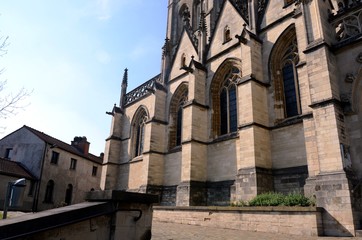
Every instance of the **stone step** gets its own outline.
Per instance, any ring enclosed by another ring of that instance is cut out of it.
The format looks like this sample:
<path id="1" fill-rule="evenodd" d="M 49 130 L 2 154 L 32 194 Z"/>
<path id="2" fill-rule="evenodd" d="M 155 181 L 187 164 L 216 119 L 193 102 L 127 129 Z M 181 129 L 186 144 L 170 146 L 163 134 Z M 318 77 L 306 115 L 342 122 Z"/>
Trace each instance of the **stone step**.
<path id="1" fill-rule="evenodd" d="M 356 233 L 356 237 L 362 237 L 362 230 L 357 230 L 355 231 Z"/>

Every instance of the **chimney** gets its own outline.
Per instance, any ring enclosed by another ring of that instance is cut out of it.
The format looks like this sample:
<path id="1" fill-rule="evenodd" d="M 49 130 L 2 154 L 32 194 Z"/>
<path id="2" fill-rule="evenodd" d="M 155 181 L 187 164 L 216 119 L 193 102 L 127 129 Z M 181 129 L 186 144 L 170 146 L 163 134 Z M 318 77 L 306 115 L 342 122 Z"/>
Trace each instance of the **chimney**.
<path id="1" fill-rule="evenodd" d="M 71 146 L 75 147 L 76 148 L 84 154 L 87 155 L 89 152 L 89 148 L 90 144 L 85 136 L 81 137 L 74 137 L 74 139 L 75 140 L 71 141 Z"/>

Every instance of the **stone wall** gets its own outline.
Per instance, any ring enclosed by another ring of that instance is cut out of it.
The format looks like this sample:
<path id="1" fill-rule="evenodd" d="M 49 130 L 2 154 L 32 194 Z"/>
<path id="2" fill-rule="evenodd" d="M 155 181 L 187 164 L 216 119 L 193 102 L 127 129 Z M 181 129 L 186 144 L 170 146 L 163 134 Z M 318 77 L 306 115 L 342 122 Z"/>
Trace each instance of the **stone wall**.
<path id="1" fill-rule="evenodd" d="M 304 193 L 304 186 L 308 177 L 308 170 L 307 166 L 299 166 L 301 167 L 297 167 L 281 169 L 273 170 L 274 186 L 274 191 L 276 192 L 280 192 L 286 194 L 293 192 L 298 193 Z"/>
<path id="2" fill-rule="evenodd" d="M 308 236 L 318 236 L 323 234 L 322 229 L 322 223 L 321 212 L 317 209 L 313 207 L 308 207 L 304 208 L 300 207 L 248 207 L 244 208 L 226 207 L 186 207 L 188 208 L 178 207 L 174 208 L 170 207 L 154 207 L 153 216 L 154 221 L 170 222 L 184 224 L 213 227 L 250 231 L 254 231 L 286 234 Z"/>
<path id="3" fill-rule="evenodd" d="M 94 191 L 87 195 L 92 202 L 86 202 L 69 206 L 21 216 L 14 218 L 5 219 L 0 222 L 0 239 L 10 239 L 19 240 L 24 239 L 31 240 L 42 239 L 46 240 L 57 239 L 77 240 L 82 239 L 118 239 L 141 240 L 147 240 L 151 239 L 152 216 L 152 204 L 157 202 L 158 196 L 135 193 L 128 193 L 120 191 Z"/>

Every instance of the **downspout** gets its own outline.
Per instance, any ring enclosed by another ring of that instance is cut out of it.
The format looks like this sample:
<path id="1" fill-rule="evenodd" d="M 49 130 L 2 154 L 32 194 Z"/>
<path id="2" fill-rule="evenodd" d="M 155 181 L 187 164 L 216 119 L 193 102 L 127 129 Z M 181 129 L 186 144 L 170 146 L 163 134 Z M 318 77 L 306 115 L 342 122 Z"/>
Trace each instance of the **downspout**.
<path id="1" fill-rule="evenodd" d="M 35 194 L 35 198 L 33 202 L 33 207 L 32 207 L 33 212 L 37 212 L 38 208 L 38 204 L 40 189 L 41 182 L 42 178 L 44 163 L 47 150 L 47 145 L 49 145 L 45 142 L 44 152 L 43 153 L 41 166 L 39 180 L 38 178 L 38 183 L 36 185 Z"/>

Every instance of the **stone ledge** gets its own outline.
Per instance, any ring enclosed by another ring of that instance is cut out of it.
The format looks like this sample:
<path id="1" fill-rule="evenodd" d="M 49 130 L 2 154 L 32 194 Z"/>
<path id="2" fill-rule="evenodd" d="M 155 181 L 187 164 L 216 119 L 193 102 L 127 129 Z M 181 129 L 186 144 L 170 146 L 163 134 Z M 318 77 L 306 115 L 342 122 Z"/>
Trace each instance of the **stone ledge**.
<path id="1" fill-rule="evenodd" d="M 117 190 L 108 190 L 104 191 L 94 191 L 88 192 L 86 196 L 86 200 L 91 202 L 96 201 L 113 201 L 129 203 L 144 203 L 148 204 L 159 203 L 159 197 L 158 195 L 139 193 L 133 192 L 129 192 Z"/>
<path id="2" fill-rule="evenodd" d="M 240 212 L 321 212 L 324 210 L 321 208 L 316 207 L 286 206 L 275 206 L 241 207 L 234 207 L 228 206 L 230 207 L 216 206 L 181 206 L 154 206 L 153 208 L 154 210 L 179 211 L 217 211 Z"/>

